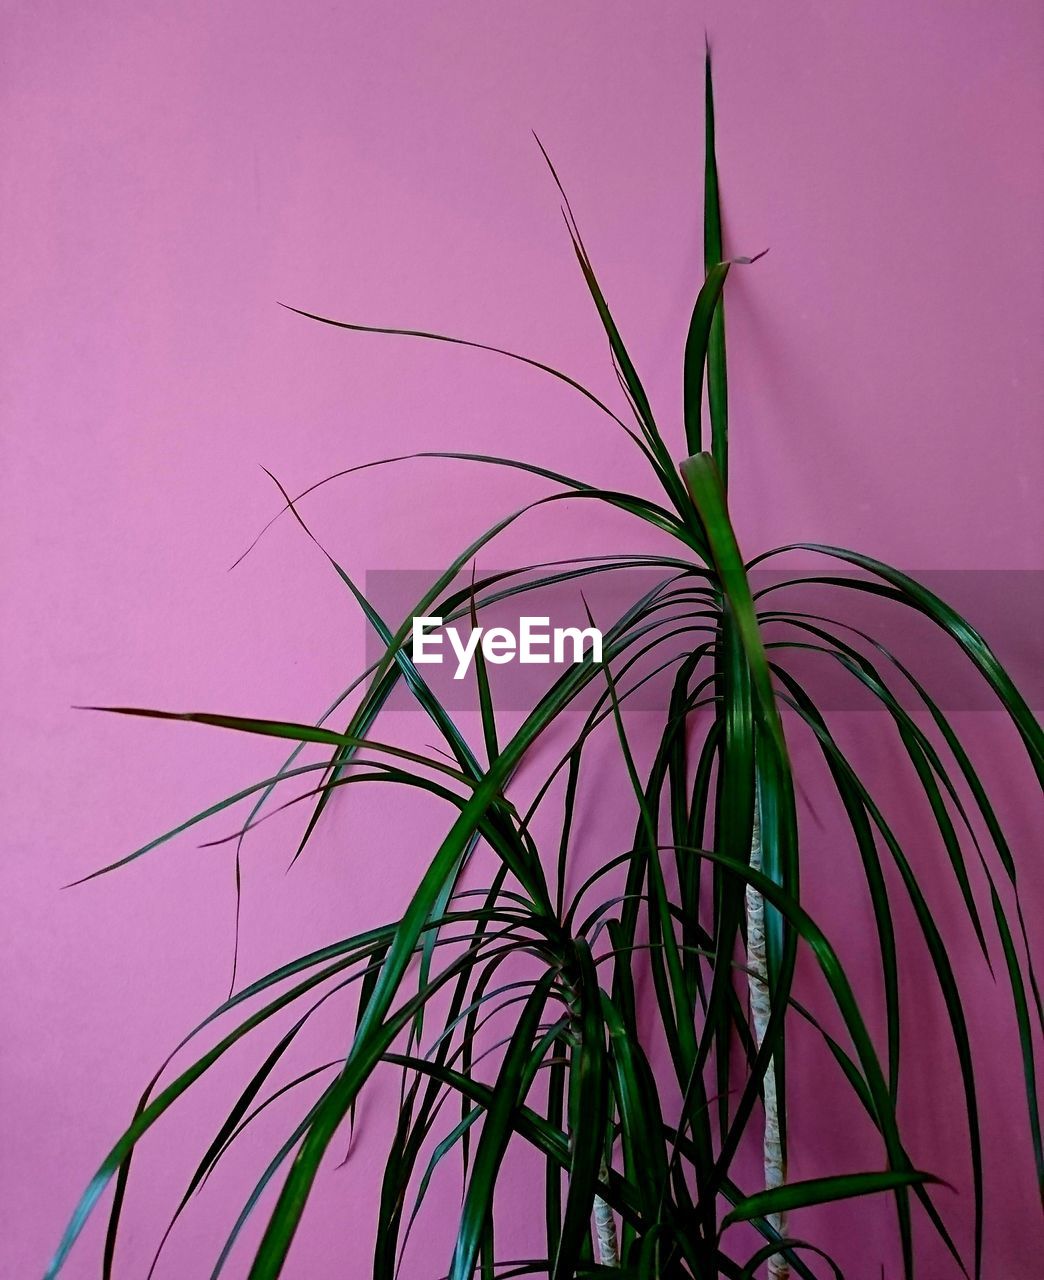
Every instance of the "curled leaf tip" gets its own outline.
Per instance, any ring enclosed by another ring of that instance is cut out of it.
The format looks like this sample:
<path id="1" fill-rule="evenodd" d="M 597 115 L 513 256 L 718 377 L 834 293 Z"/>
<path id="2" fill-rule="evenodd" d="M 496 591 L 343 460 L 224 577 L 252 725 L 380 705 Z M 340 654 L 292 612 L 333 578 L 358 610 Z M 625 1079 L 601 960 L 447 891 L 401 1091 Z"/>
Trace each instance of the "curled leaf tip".
<path id="1" fill-rule="evenodd" d="M 730 265 L 750 265 L 756 262 L 762 258 L 769 252 L 769 248 L 767 247 L 752 256 L 745 256 L 735 257 L 729 260 Z"/>

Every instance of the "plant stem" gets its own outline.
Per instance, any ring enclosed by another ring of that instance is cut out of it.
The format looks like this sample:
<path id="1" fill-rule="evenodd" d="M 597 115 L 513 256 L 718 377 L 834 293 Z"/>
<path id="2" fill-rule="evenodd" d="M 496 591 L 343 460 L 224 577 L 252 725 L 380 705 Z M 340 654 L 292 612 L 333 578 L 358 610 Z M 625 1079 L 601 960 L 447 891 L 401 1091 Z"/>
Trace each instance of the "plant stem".
<path id="1" fill-rule="evenodd" d="M 765 899 L 749 884 L 745 894 L 748 938 L 748 965 L 750 1000 L 755 1040 L 760 1050 L 771 1012 L 771 1004 L 768 983 L 765 932 Z M 779 1103 L 777 1098 L 775 1064 L 770 1060 L 764 1079 L 764 1102 L 765 1120 L 763 1142 L 763 1160 L 766 1189 L 781 1186 L 785 1182 L 786 1172 L 779 1130 Z M 760 871 L 762 866 L 762 856 L 759 805 L 755 794 L 750 863 L 751 867 Z M 787 1280 L 791 1270 L 782 1255 L 774 1255 L 768 1262 L 768 1280 Z M 770 1223 L 781 1236 L 786 1234 L 786 1214 L 771 1215 Z"/>
<path id="2" fill-rule="evenodd" d="M 600 1197 L 595 1196 L 593 1214 L 597 1243 L 598 1263 L 603 1266 L 615 1268 L 619 1267 L 618 1242 L 616 1224 L 611 1207 Z M 603 1157 L 600 1175 L 604 1181 L 607 1176 L 607 1166 Z"/>

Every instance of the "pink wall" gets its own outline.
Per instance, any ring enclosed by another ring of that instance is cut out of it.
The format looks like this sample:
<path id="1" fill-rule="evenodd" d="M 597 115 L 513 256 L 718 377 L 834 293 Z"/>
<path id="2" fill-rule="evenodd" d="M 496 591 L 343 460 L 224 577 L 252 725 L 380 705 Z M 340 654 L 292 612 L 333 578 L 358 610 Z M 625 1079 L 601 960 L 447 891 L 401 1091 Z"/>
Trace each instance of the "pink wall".
<path id="1" fill-rule="evenodd" d="M 568 391 L 490 358 L 322 330 L 277 308 L 276 300 L 366 320 L 456 331 L 548 358 L 612 396 L 616 387 L 529 129 L 543 136 L 570 188 L 593 255 L 665 423 L 678 423 L 680 353 L 699 263 L 700 54 L 705 24 L 715 44 L 727 249 L 772 252 L 730 284 L 735 500 L 747 549 L 808 535 L 924 567 L 1040 567 L 1041 520 L 1030 499 L 1041 479 L 1041 9 L 1029 0 L 791 4 L 598 0 L 376 4 L 10 1 L 4 9 L 3 468 L 4 645 L 3 1130 L 0 1275 L 38 1275 L 80 1190 L 163 1052 L 225 993 L 232 902 L 229 855 L 182 840 L 118 876 L 62 893 L 58 888 L 268 769 L 280 752 L 219 734 L 72 713 L 71 703 L 116 701 L 309 719 L 359 663 L 363 629 L 314 550 L 286 523 L 233 575 L 225 568 L 276 506 L 260 462 L 292 488 L 379 453 L 436 447 L 510 452 L 619 486 L 642 483 L 631 455 Z M 403 899 L 431 813 L 406 811 L 394 833 L 373 804 L 347 813 L 289 881 L 282 874 L 292 821 L 257 838 L 248 867 L 242 958 L 249 973 L 388 914 Z M 332 488 L 309 509 L 326 539 L 352 569 L 433 564 L 538 486 L 518 476 L 461 473 L 447 502 L 419 466 Z M 1037 1275 L 1041 1245 L 1015 1050 L 1003 993 L 968 962 L 989 1143 L 988 1277 Z M 143 1154 L 121 1274 L 143 1276 L 144 1259 L 248 1054 L 242 1055 Z M 364 1153 L 324 1180 L 289 1277 L 362 1276 L 375 1191 Z M 160 1276 L 201 1277 L 281 1125 L 277 1120 L 185 1217 Z M 966 1181 L 952 1108 L 933 1083 L 929 1058 L 907 1101 L 924 1160 Z M 571 515 L 514 531 L 500 559 L 601 550 L 627 528 Z M 807 1172 L 858 1143 L 813 1090 L 798 1088 L 796 1165 Z M 1032 806 L 997 724 L 973 717 L 1027 862 Z M 888 1211 L 868 1204 L 859 1227 L 822 1226 L 858 1278 L 876 1276 Z M 73 1280 L 97 1275 L 97 1222 L 67 1268 Z M 847 901 L 846 876 L 834 873 L 815 901 L 825 914 Z M 441 1274 L 434 1247 L 418 1251 L 407 1280 Z M 952 1274 L 925 1245 L 929 1280 Z M 1027 865 L 1027 893 L 1040 903 L 1041 871 Z M 860 745 L 887 770 L 887 749 L 875 738 Z M 956 1203 L 955 1230 L 966 1245 L 970 1215 Z M 369 1104 L 374 1143 L 387 1120 Z"/>

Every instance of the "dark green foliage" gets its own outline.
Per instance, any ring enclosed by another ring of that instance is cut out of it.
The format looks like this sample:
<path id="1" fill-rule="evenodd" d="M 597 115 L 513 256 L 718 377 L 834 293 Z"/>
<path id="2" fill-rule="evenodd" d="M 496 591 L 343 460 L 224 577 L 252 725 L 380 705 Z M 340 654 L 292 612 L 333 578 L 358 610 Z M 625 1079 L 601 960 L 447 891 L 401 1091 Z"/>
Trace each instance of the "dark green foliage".
<path id="1" fill-rule="evenodd" d="M 928 1175 L 918 1172 L 895 1113 L 900 1073 L 899 969 L 891 899 L 900 892 L 911 904 L 946 1011 L 965 1105 L 975 1243 L 968 1274 L 981 1273 L 982 1199 L 980 1116 L 961 994 L 924 885 L 865 782 L 841 750 L 822 711 L 786 665 L 787 653 L 815 651 L 844 668 L 890 718 L 962 895 L 970 944 L 989 949 L 965 855 L 970 847 L 984 876 L 1023 1052 L 1031 1144 L 1042 1169 L 1033 1054 L 1042 1019 L 1017 898 L 1016 861 L 967 749 L 923 687 L 877 642 L 827 617 L 777 609 L 772 594 L 756 598 L 729 518 L 723 289 L 731 264 L 723 259 L 708 57 L 704 281 L 695 302 L 683 370 L 686 459 L 677 467 L 598 281 L 567 201 L 567 230 L 636 424 L 632 429 L 589 390 L 546 364 L 501 351 L 569 384 L 626 431 L 648 461 L 664 505 L 512 459 L 446 453 L 421 455 L 522 469 L 561 487 L 522 511 L 563 499 L 616 507 L 664 536 L 664 554 L 576 560 L 478 579 L 474 556 L 523 512 L 515 511 L 476 539 L 446 569 L 412 613 L 476 619 L 489 604 L 546 586 L 643 566 L 663 576 L 606 628 L 604 660 L 567 669 L 508 736 L 480 660 L 476 673 L 482 737 L 470 743 L 409 658 L 409 617 L 393 630 L 336 561 L 329 562 L 384 645 L 383 658 L 339 695 L 319 725 L 115 707 L 124 714 L 180 719 L 297 744 L 276 775 L 210 807 L 105 870 L 147 854 L 181 831 L 247 799 L 254 802 L 239 839 L 274 795 L 303 782 L 310 812 L 295 857 L 301 855 L 336 788 L 379 783 L 421 790 L 451 806 L 400 918 L 295 960 L 232 996 L 207 1021 L 232 1028 L 166 1086 L 154 1077 L 132 1122 L 90 1182 L 46 1274 L 55 1277 L 109 1180 L 116 1179 L 102 1275 L 113 1276 L 124 1196 L 134 1145 L 227 1050 L 287 1008 L 297 1017 L 274 1047 L 257 1048 L 258 1065 L 203 1154 L 173 1220 L 248 1124 L 277 1095 L 309 1098 L 257 1185 L 212 1273 L 217 1275 L 266 1185 L 279 1188 L 249 1275 L 256 1280 L 280 1275 L 315 1179 L 378 1068 L 401 1072 L 400 1109 L 383 1176 L 373 1276 L 391 1280 L 417 1211 L 448 1161 L 463 1169 L 464 1195 L 449 1277 L 543 1275 L 559 1280 L 605 1274 L 592 1242 L 592 1214 L 603 1201 L 619 1224 L 620 1277 L 745 1277 L 782 1248 L 795 1275 L 841 1274 L 813 1245 L 777 1236 L 773 1213 L 876 1193 L 893 1195 L 906 1275 L 915 1273 L 913 1199 L 956 1257 Z M 770 1066 L 786 1099 L 786 1029 L 796 1021 L 821 1034 L 856 1108 L 866 1111 L 881 1138 L 880 1167 L 745 1192 L 732 1179 L 736 1153 L 760 1139 L 763 1085 Z M 845 874 L 861 866 L 874 913 L 888 1025 L 883 1049 L 869 1035 L 858 998 L 826 934 L 802 906 L 796 792 L 787 735 L 802 731 L 818 745 L 852 842 Z M 989 683 L 1040 776 L 1044 775 L 1042 730 L 984 640 L 946 605 L 902 573 L 856 553 L 811 544 L 809 549 L 863 571 L 864 577 L 805 576 L 838 591 L 874 591 L 933 620 Z M 613 733 L 634 800 L 634 839 L 621 855 L 609 857 L 570 898 L 564 869 L 577 850 L 572 817 L 586 786 L 585 748 L 598 729 Z M 546 1166 L 545 1191 L 528 1204 L 533 1258 L 498 1260 L 492 1203 L 503 1163 L 516 1142 L 534 1147 Z M 320 1003 L 353 990 L 360 998 L 346 1055 L 272 1088 L 280 1062 Z M 643 773 L 627 738 L 626 705 L 670 636 L 692 636 L 674 676 L 651 765 Z M 748 1020 L 744 966 L 748 886 L 764 901 L 771 1014 L 760 1048 Z M 426 713 L 446 750 L 414 751 L 383 741 L 374 727 L 400 684 Z M 512 798 L 513 776 L 536 742 L 552 738 L 559 761 L 525 814 Z M 823 1024 L 792 995 L 798 950 L 809 952 L 836 1007 Z M 553 846 L 539 848 L 531 819 L 563 794 Z M 900 679 L 939 731 L 934 742 L 901 704 L 887 680 Z M 482 1027 L 505 1007 L 514 1011 L 507 1041 L 492 1047 Z M 312 318 L 341 328 L 460 343 L 445 336 Z M 635 982 L 654 1000 L 655 1036 L 636 1010 Z M 467 866 L 489 867 L 485 891 L 459 889 Z M 332 748 L 325 764 L 295 764 L 304 743 Z M 753 1256 L 740 1245 L 747 1222 L 768 1242 Z M 341 730 L 325 723 L 352 696 L 356 705 Z M 755 820 L 760 828 L 761 870 L 749 865 Z M 710 450 L 703 451 L 706 381 Z"/>

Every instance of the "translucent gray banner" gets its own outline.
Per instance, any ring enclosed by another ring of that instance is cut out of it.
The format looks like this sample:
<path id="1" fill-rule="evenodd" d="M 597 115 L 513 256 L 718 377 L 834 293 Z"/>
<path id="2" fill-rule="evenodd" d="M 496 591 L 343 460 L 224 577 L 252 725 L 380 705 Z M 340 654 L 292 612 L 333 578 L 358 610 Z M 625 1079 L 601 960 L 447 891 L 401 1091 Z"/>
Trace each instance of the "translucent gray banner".
<path id="1" fill-rule="evenodd" d="M 868 660 L 902 706 L 912 709 L 919 701 L 898 665 L 863 636 L 870 636 L 910 672 L 944 711 L 988 710 L 998 705 L 986 681 L 956 643 L 922 613 L 855 584 L 884 584 L 868 575 L 825 568 L 817 572 L 756 569 L 750 573 L 771 658 L 791 674 L 823 710 L 864 710 L 878 705 L 869 690 L 834 656 L 843 643 Z M 628 705 L 641 708 L 663 707 L 679 662 L 697 646 L 711 640 L 707 581 L 694 576 L 681 577 L 639 565 L 610 571 L 596 563 L 587 563 L 583 577 L 554 581 L 563 570 L 550 567 L 519 571 L 480 570 L 477 575 L 478 625 L 485 629 L 499 627 L 518 637 L 522 616 L 545 620 L 536 631 L 588 627 L 587 607 L 601 632 L 606 633 L 640 600 L 656 592 L 656 624 L 612 663 L 622 691 L 633 688 Z M 1032 708 L 1044 709 L 1044 570 L 910 570 L 908 574 L 937 595 L 981 633 Z M 393 631 L 412 616 L 440 574 L 433 570 L 377 569 L 366 573 L 365 589 L 370 602 Z M 486 664 L 496 705 L 517 710 L 530 709 L 566 666 L 550 661 L 527 666 L 515 660 Z M 423 678 L 450 711 L 478 709 L 474 661 L 464 678 L 454 678 L 460 663 L 445 635 L 442 663 L 419 666 Z M 456 593 L 456 613 L 427 606 L 425 615 L 441 614 L 465 644 L 472 626 L 467 603 L 471 585 L 470 570 L 439 597 L 444 602 Z M 384 649 L 374 629 L 368 628 L 367 660 L 375 663 Z M 412 695 L 400 685 L 389 706 L 411 706 Z"/>

